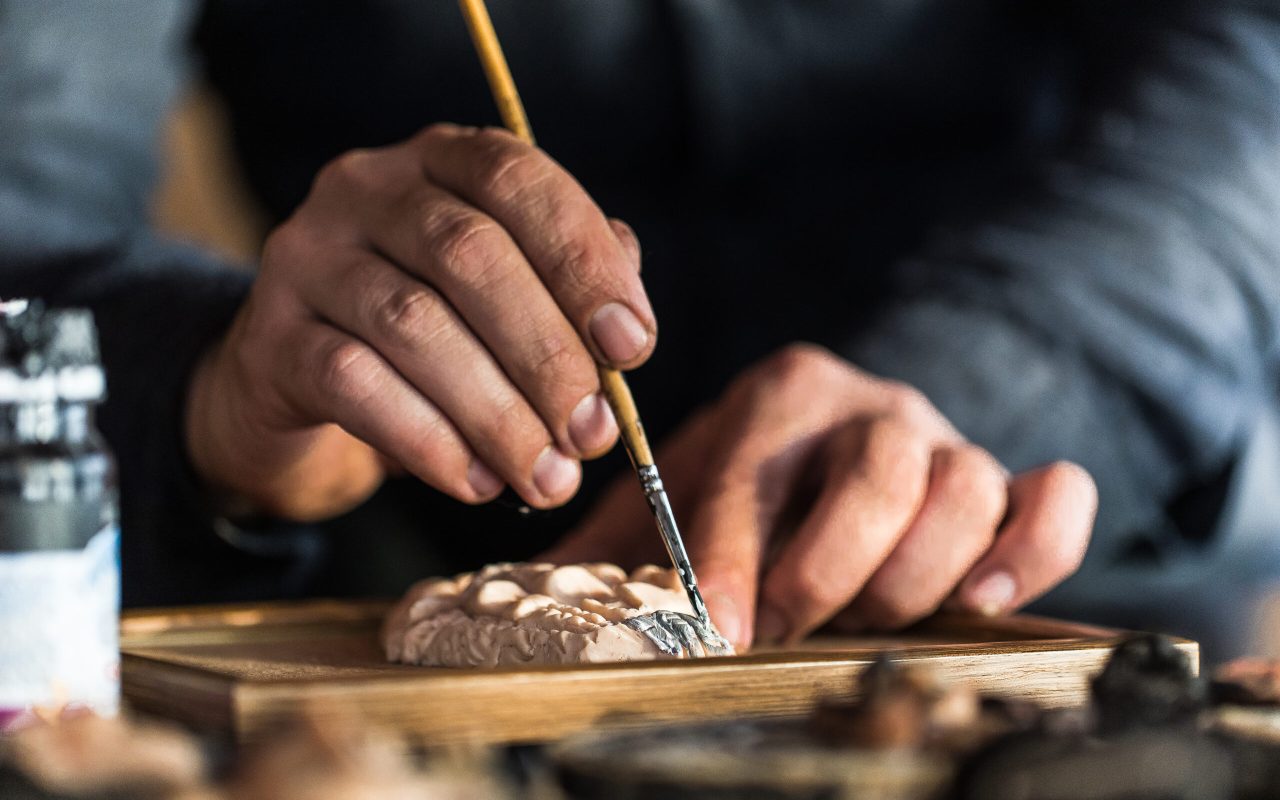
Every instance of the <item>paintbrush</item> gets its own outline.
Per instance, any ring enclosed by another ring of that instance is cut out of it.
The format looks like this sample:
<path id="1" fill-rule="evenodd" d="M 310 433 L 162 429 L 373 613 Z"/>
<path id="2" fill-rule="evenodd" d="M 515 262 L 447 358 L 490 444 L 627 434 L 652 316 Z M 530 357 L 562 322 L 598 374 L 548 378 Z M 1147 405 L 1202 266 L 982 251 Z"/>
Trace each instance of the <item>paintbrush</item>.
<path id="1" fill-rule="evenodd" d="M 728 644 L 716 631 L 710 619 L 644 430 L 631 392 L 621 371 L 605 366 L 598 366 L 602 390 L 619 426 L 622 440 L 641 485 L 645 497 L 654 515 L 660 535 L 696 616 L 691 622 L 706 651 L 728 651 Z M 519 138 L 531 145 L 535 143 L 528 120 L 485 4 L 483 0 L 459 0 L 461 9 L 504 125 Z M 661 615 L 655 620 L 669 648 L 672 635 L 684 642 L 690 634 L 678 621 Z M 653 630 L 645 630 L 653 638 L 657 639 Z M 644 630 L 638 623 L 632 627 Z"/>

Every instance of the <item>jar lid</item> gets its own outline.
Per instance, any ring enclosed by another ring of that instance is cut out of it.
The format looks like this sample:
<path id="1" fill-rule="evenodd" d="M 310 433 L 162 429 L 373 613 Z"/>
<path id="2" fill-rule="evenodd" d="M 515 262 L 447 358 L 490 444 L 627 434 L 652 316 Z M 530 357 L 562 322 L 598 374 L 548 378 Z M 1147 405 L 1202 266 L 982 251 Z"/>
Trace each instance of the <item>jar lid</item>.
<path id="1" fill-rule="evenodd" d="M 46 309 L 40 301 L 12 300 L 0 303 L 0 403 L 52 401 L 91 402 L 102 400 L 105 395 L 105 381 L 99 358 L 97 337 L 92 314 L 88 309 Z"/>

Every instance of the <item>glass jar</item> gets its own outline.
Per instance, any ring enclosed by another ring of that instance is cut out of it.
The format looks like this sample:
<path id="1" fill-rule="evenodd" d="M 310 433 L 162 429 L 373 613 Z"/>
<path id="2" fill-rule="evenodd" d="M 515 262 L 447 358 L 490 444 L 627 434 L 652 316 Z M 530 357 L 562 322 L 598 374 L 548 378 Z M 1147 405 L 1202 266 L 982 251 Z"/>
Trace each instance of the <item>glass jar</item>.
<path id="1" fill-rule="evenodd" d="M 105 398 L 105 385 L 91 313 L 85 310 L 45 310 L 37 302 L 13 301 L 0 304 L 0 731 L 39 716 L 54 717 L 69 709 L 87 708 L 101 715 L 115 715 L 119 704 L 119 546 L 115 461 L 94 424 L 95 407 Z"/>

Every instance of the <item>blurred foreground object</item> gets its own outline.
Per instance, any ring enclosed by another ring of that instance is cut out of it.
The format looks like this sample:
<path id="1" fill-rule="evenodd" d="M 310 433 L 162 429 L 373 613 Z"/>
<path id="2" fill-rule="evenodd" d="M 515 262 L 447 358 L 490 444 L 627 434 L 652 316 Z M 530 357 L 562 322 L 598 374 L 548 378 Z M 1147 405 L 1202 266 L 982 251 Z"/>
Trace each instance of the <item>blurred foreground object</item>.
<path id="1" fill-rule="evenodd" d="M 174 727 L 103 718 L 86 713 L 78 717 L 34 724 L 0 741 L 0 796 L 8 800 L 34 800 L 38 798 L 129 798 L 139 800 L 166 798 L 185 788 L 198 786 L 204 781 L 205 768 L 203 756 L 194 739 Z"/>
<path id="2" fill-rule="evenodd" d="M 246 184 L 242 167 L 235 155 L 225 108 L 214 92 L 198 84 L 188 88 L 167 119 L 163 133 L 162 181 L 151 198 L 151 217 L 158 231 L 165 235 L 195 243 L 210 250 L 235 265 L 255 266 L 269 226 L 261 209 Z"/>
<path id="3" fill-rule="evenodd" d="M 808 719 L 734 721 L 692 726 L 659 725 L 623 733 L 593 732 L 559 744 L 548 752 L 566 794 L 550 785 L 543 751 L 521 747 L 501 760 L 486 748 L 420 748 L 420 742 L 375 726 L 351 706 L 330 697 L 316 701 L 243 751 L 223 751 L 209 741 L 218 769 L 210 770 L 199 741 L 178 729 L 85 715 L 34 725 L 0 740 L 0 799 L 21 800 L 556 800 L 716 798 L 720 800 L 848 800 L 869 797 L 885 800 L 1054 800 L 1145 800 L 1273 800 L 1280 795 L 1280 738 L 1275 735 L 1280 703 L 1268 693 L 1277 664 L 1255 660 L 1222 669 L 1211 686 L 1173 639 L 1140 634 L 1123 641 L 1094 681 L 1090 708 L 1043 708 L 1026 701 L 980 696 L 969 686 L 951 681 L 909 659 L 875 662 L 836 696 L 820 703 Z M 1227 704 L 1227 697 L 1248 697 L 1253 706 Z"/>
<path id="4" fill-rule="evenodd" d="M 430 759 L 414 754 L 402 739 L 366 724 L 360 716 L 329 707 L 326 714 L 304 713 L 269 740 L 238 755 L 225 768 L 227 777 L 211 782 L 209 761 L 198 739 L 181 729 L 128 717 L 102 718 L 89 714 L 30 726 L 0 741 L 0 798 L 7 800 L 350 800 L 504 800 L 515 797 L 486 757 L 487 752 L 445 753 Z"/>
<path id="5" fill-rule="evenodd" d="M 1092 705 L 1085 709 L 1054 709 L 997 697 L 978 698 L 970 688 L 948 684 L 911 661 L 878 661 L 860 676 L 851 698 L 822 700 L 807 721 L 749 721 L 577 738 L 552 751 L 566 789 L 574 800 L 649 798 L 775 798 L 782 800 L 873 797 L 906 800 L 1107 800 L 1257 800 L 1280 797 L 1280 739 L 1257 723 L 1280 710 L 1280 705 L 1222 706 L 1220 684 L 1246 682 L 1251 699 L 1269 697 L 1270 683 L 1280 664 L 1252 662 L 1231 667 L 1218 674 L 1214 693 L 1173 639 L 1145 634 L 1130 637 L 1116 647 L 1108 664 L 1092 681 Z"/>
<path id="6" fill-rule="evenodd" d="M 502 800 L 512 795 L 487 772 L 482 761 L 459 758 L 430 764 L 428 771 L 418 768 L 401 738 L 369 726 L 353 713 L 344 717 L 307 712 L 290 729 L 248 754 L 226 790 L 228 800 Z"/>
<path id="7" fill-rule="evenodd" d="M 1280 660 L 1245 658 L 1224 665 L 1215 671 L 1212 690 L 1215 697 L 1224 703 L 1265 706 L 1280 708 Z"/>
<path id="8" fill-rule="evenodd" d="M 94 410 L 106 395 L 92 315 L 86 310 L 44 310 L 38 302 L 6 302 L 0 310 L 0 730 L 70 707 L 86 707 L 106 716 L 115 713 L 119 702 L 119 578 L 116 475 L 113 458 L 95 427 Z"/>
<path id="9" fill-rule="evenodd" d="M 1223 719 L 1250 716 L 1216 703 L 1207 682 L 1196 674 L 1188 658 L 1165 637 L 1141 634 L 1118 646 L 1106 668 L 1093 682 L 1093 705 L 1090 717 L 1067 725 L 1048 715 L 1034 729 L 997 738 L 961 768 L 955 792 L 956 800 L 1015 798 L 1087 798 L 1125 800 L 1190 800 L 1274 798 L 1280 795 L 1280 739 L 1267 740 L 1247 725 L 1226 726 Z"/>
<path id="10" fill-rule="evenodd" d="M 914 749 L 975 724 L 979 715 L 979 697 L 968 687 L 947 684 L 927 669 L 903 667 L 885 657 L 869 666 L 859 678 L 860 699 L 850 702 L 826 701 L 818 706 L 810 720 L 811 730 L 821 738 L 836 744 L 872 750 Z"/>
<path id="11" fill-rule="evenodd" d="M 1273 745 L 1280 751 L 1280 660 L 1246 658 L 1224 665 L 1214 673 L 1211 689 L 1216 704 L 1213 722 L 1215 728 L 1227 734 Z M 1277 755 L 1274 768 L 1277 774 L 1277 785 L 1280 786 L 1280 755 Z"/>

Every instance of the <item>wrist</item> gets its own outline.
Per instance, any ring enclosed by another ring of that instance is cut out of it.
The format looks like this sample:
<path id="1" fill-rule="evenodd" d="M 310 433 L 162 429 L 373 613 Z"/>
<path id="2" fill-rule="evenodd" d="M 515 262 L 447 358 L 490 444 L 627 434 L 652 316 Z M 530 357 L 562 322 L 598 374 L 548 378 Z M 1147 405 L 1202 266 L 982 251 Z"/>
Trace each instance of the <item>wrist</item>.
<path id="1" fill-rule="evenodd" d="M 184 451 L 189 465 L 203 488 L 211 509 L 217 514 L 234 517 L 247 516 L 258 513 L 258 509 L 247 493 L 235 489 L 231 477 L 235 472 L 225 467 L 227 459 L 223 452 L 228 436 L 229 425 L 224 421 L 228 415 L 224 402 L 230 393 L 224 388 L 219 392 L 218 371 L 224 345 L 220 339 L 207 349 L 196 362 L 189 379 L 184 408 L 183 431 Z"/>
<path id="2" fill-rule="evenodd" d="M 299 424 L 295 427 L 274 425 L 253 412 L 255 407 L 267 405 L 251 391 L 250 381 L 244 377 L 226 339 L 209 348 L 197 363 L 191 375 L 185 409 L 184 434 L 187 458 L 218 514 L 233 518 L 267 516 L 297 521 L 317 521 L 348 511 L 368 497 L 381 483 L 386 472 L 378 453 L 334 424 Z"/>

